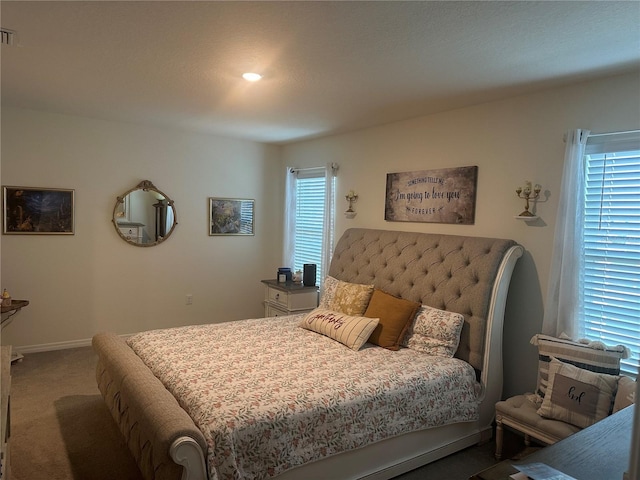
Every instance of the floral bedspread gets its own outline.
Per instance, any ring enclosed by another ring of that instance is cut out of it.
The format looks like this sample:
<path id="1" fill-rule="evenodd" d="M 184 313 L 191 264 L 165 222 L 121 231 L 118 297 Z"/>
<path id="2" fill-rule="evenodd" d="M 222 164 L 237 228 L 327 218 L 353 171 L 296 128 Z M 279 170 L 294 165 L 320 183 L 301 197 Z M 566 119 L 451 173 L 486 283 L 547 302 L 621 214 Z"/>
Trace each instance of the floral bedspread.
<path id="1" fill-rule="evenodd" d="M 297 326 L 302 316 L 288 316 L 150 331 L 131 336 L 127 342 L 178 400 L 204 434 L 208 444 L 207 460 L 210 480 L 243 479 L 267 479 L 299 465 L 407 432 L 453 423 L 477 420 L 480 390 L 473 368 L 462 360 L 431 356 L 405 348 L 395 352 L 367 344 L 359 351 L 354 351 L 329 338 Z"/>

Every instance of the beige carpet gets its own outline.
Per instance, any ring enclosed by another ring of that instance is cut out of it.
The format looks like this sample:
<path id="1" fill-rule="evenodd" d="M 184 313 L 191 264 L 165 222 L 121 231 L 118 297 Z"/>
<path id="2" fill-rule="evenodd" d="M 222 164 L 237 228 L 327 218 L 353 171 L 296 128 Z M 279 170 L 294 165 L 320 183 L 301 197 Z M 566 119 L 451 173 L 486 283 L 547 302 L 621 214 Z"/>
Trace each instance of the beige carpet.
<path id="1" fill-rule="evenodd" d="M 22 361 L 14 363 L 12 367 L 11 412 L 11 479 L 16 480 L 140 480 L 142 477 L 97 389 L 94 373 L 96 358 L 88 347 L 27 355 Z"/>
<path id="2" fill-rule="evenodd" d="M 94 373 L 96 358 L 91 349 L 87 347 L 25 355 L 25 359 L 12 365 L 11 414 L 11 471 L 13 480 L 141 480 L 141 476 L 128 450 L 97 389 Z M 396 478 L 396 480 L 467 480 L 469 476 L 495 464 L 493 442 L 479 446 L 475 446 Z M 522 448 L 522 443 L 519 438 L 505 433 L 505 453 Z"/>

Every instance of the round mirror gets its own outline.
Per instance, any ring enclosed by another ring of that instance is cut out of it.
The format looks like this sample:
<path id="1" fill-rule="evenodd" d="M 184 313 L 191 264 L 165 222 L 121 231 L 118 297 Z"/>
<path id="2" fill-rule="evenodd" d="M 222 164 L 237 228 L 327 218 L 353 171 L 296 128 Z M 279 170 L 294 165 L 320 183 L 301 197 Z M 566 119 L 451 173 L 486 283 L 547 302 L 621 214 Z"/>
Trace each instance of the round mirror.
<path id="1" fill-rule="evenodd" d="M 112 220 L 117 232 L 124 240 L 133 245 L 146 247 L 156 245 L 167 239 L 174 230 L 177 224 L 174 202 L 162 192 L 155 187 L 151 181 L 144 180 L 134 188 L 117 197 Z"/>

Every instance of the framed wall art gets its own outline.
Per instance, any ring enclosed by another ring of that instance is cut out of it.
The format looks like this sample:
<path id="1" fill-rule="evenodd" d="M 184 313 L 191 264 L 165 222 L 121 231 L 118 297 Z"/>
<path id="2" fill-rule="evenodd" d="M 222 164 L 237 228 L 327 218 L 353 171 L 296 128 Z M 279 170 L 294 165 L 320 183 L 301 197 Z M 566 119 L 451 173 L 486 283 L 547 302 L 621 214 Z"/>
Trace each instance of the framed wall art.
<path id="1" fill-rule="evenodd" d="M 218 235 L 254 235 L 255 211 L 255 200 L 251 199 L 209 197 L 209 235 L 213 236 Z"/>
<path id="2" fill-rule="evenodd" d="M 66 189 L 23 187 L 3 186 L 3 234 L 74 234 L 74 190 Z"/>
<path id="3" fill-rule="evenodd" d="M 475 209 L 478 166 L 462 167 L 411 172 L 393 173 L 387 174 L 385 208 L 385 220 L 401 222 L 417 222 L 459 224 L 475 224 Z"/>

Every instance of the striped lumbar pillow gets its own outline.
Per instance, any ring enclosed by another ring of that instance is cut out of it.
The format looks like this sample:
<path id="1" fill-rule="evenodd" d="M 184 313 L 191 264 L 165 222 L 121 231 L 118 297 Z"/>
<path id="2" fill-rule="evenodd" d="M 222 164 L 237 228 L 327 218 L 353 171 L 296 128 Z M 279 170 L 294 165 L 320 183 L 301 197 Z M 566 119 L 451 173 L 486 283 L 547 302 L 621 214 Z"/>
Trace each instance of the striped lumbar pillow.
<path id="1" fill-rule="evenodd" d="M 539 361 L 537 385 L 537 393 L 544 398 L 548 386 L 549 376 L 549 364 L 552 356 L 561 361 L 592 372 L 618 376 L 620 372 L 620 361 L 625 355 L 625 347 L 604 348 L 603 344 L 599 344 L 602 349 L 594 348 L 586 344 L 557 338 L 545 335 L 538 334 L 531 339 L 531 343 L 538 346 Z"/>
<path id="2" fill-rule="evenodd" d="M 343 313 L 320 308 L 317 308 L 306 315 L 300 323 L 300 327 L 322 334 L 345 345 L 354 350 L 359 350 L 367 341 L 379 322 L 379 318 L 373 318 L 357 316 L 350 316 Z"/>

